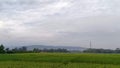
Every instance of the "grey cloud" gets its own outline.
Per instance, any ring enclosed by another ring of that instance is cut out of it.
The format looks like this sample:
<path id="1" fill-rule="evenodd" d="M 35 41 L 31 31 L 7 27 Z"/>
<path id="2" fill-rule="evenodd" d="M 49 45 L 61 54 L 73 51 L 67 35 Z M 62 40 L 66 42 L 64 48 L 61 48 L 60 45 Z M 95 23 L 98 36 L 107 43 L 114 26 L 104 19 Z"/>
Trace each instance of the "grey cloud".
<path id="1" fill-rule="evenodd" d="M 118 43 L 120 39 L 117 37 L 119 37 L 120 29 L 119 25 L 120 27 L 119 21 L 120 23 L 119 16 L 120 18 L 119 8 L 120 10 L 119 0 L 72 0 L 0 0 L 0 21 L 2 26 L 0 26 L 0 41 L 8 45 L 8 44 L 15 45 L 18 43 L 21 45 L 24 44 L 28 45 L 31 44 L 44 44 L 63 45 L 70 45 L 70 46 L 74 45 L 79 46 L 88 47 L 89 41 L 90 40 L 94 41 L 94 45 L 96 45 L 95 47 L 115 48 L 118 47 Z"/>

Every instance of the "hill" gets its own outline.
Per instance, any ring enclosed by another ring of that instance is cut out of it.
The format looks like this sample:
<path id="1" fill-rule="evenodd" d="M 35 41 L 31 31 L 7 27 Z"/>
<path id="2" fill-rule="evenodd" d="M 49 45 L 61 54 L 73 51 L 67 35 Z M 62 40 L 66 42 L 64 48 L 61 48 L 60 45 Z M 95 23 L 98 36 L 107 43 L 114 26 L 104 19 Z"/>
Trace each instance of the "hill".
<path id="1" fill-rule="evenodd" d="M 56 49 L 60 48 L 63 49 L 67 49 L 69 51 L 82 51 L 86 49 L 87 48 L 73 46 L 53 46 L 49 45 L 51 46 L 45 45 L 32 45 L 30 46 L 26 46 L 28 50 L 33 50 L 34 48 L 43 49 Z"/>

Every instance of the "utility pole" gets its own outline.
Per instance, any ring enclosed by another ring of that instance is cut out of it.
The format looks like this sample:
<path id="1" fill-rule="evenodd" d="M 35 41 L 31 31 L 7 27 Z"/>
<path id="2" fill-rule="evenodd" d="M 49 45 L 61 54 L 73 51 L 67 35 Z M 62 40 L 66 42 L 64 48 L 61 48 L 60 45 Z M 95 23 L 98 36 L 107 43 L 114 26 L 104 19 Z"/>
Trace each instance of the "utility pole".
<path id="1" fill-rule="evenodd" d="M 90 50 L 92 47 L 92 43 L 90 39 Z"/>

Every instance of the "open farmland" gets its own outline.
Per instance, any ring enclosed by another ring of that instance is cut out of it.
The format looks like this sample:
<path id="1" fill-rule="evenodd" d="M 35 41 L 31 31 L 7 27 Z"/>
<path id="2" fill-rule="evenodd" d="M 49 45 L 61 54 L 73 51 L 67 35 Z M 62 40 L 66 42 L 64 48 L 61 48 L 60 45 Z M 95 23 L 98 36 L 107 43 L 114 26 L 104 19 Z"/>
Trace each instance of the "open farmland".
<path id="1" fill-rule="evenodd" d="M 118 54 L 77 54 L 61 53 L 25 53 L 23 54 L 1 54 L 0 57 L 0 68 L 120 68 L 120 55 Z"/>

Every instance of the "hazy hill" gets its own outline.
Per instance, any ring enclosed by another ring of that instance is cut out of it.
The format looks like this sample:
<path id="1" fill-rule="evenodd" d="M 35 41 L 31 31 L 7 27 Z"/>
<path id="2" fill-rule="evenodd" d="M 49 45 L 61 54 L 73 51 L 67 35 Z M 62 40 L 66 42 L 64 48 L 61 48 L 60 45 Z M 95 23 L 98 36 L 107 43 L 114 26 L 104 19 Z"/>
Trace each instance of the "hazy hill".
<path id="1" fill-rule="evenodd" d="M 56 49 L 61 48 L 62 49 L 66 49 L 70 51 L 82 51 L 86 49 L 87 48 L 73 46 L 50 46 L 46 45 L 48 46 L 44 45 L 30 45 L 32 46 L 27 46 L 28 51 L 29 50 L 33 50 L 34 48 L 43 49 Z"/>

